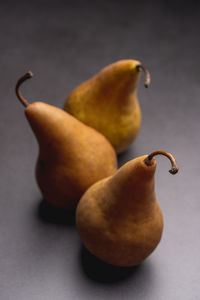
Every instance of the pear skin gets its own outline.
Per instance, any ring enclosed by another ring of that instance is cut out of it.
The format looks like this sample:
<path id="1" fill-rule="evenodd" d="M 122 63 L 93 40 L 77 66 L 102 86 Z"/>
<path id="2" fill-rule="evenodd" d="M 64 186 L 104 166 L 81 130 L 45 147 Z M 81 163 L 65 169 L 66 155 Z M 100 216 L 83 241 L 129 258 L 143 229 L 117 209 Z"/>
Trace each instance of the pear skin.
<path id="1" fill-rule="evenodd" d="M 149 158 L 145 155 L 128 162 L 118 170 L 115 174 L 96 183 L 86 191 L 79 202 L 76 213 L 76 222 L 80 237 L 87 249 L 94 255 L 105 262 L 116 266 L 120 266 L 124 267 L 135 266 L 139 264 L 152 253 L 160 241 L 163 230 L 163 219 L 162 212 L 156 197 L 154 188 L 155 182 L 154 175 L 156 167 L 156 160 L 152 157 L 146 164 L 145 160 Z"/>
<path id="2" fill-rule="evenodd" d="M 141 113 L 137 95 L 137 87 L 139 82 L 141 70 L 144 69 L 139 61 L 133 60 L 121 60 L 110 65 L 101 70 L 99 73 L 73 90 L 71 94 L 68 97 L 64 106 L 64 109 L 69 113 L 84 123 L 100 132 L 111 142 L 117 153 L 120 153 L 127 149 L 136 137 L 140 128 L 141 122 Z M 146 86 L 148 86 L 150 82 L 149 72 L 148 75 Z"/>
<path id="3" fill-rule="evenodd" d="M 95 130 L 85 125 L 61 109 L 42 102 L 35 102 L 31 104 L 24 100 L 18 90 L 18 95 L 22 103 L 22 99 L 26 105 L 25 112 L 26 117 L 34 133 L 39 145 L 39 154 L 36 166 L 36 176 L 37 182 L 45 200 L 57 207 L 72 211 L 76 206 L 80 198 L 87 189 L 93 184 L 99 180 L 113 174 L 117 168 L 117 160 L 115 151 L 107 139 L 101 134 Z M 29 73 L 27 73 L 24 80 L 31 77 Z"/>

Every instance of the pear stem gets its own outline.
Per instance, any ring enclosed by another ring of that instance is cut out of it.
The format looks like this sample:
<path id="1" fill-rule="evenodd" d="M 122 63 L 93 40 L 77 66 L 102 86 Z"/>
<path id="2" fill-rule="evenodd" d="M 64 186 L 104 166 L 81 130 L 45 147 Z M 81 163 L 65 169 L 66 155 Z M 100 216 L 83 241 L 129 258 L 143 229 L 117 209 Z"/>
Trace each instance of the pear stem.
<path id="1" fill-rule="evenodd" d="M 143 70 L 145 74 L 146 77 L 144 86 L 147 88 L 149 87 L 151 80 L 151 78 L 150 73 L 147 68 L 142 65 L 138 65 L 137 64 L 136 69 L 139 71 Z"/>
<path id="2" fill-rule="evenodd" d="M 168 152 L 160 150 L 153 152 L 147 156 L 147 157 L 144 161 L 148 166 L 152 165 L 152 158 L 157 155 L 163 155 L 167 157 L 170 161 L 172 166 L 170 170 L 168 171 L 173 175 L 177 173 L 179 169 L 176 161 L 172 154 Z"/>
<path id="3" fill-rule="evenodd" d="M 15 92 L 16 90 L 16 94 L 21 103 L 26 107 L 30 104 L 22 95 L 19 89 L 22 83 L 28 79 L 33 77 L 33 73 L 30 71 L 28 72 L 19 79 L 16 85 Z"/>

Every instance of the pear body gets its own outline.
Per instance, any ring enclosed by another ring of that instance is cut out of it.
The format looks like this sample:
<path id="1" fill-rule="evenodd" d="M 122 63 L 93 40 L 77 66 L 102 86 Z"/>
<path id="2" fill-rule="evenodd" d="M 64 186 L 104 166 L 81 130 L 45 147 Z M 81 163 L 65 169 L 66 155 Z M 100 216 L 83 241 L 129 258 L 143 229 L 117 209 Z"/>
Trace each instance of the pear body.
<path id="1" fill-rule="evenodd" d="M 137 66 L 141 64 L 139 61 L 133 60 L 122 60 L 108 66 L 103 69 L 96 75 L 73 90 L 67 99 L 64 108 L 66 111 L 84 123 L 100 132 L 111 142 L 117 153 L 120 153 L 127 149 L 137 135 L 141 124 L 141 113 L 137 96 L 137 88 L 140 76 L 140 71 L 138 71 Z"/>
<path id="2" fill-rule="evenodd" d="M 72 210 L 76 207 L 77 203 L 84 192 L 95 182 L 114 173 L 117 167 L 117 161 L 114 149 L 104 136 L 94 130 L 83 124 L 67 113 L 60 109 L 42 102 L 35 102 L 27 107 L 25 111 L 26 116 L 37 139 L 39 146 L 39 153 L 36 166 L 36 176 L 37 182 L 45 200 L 57 207 Z"/>
<path id="3" fill-rule="evenodd" d="M 100 259 L 110 264 L 118 266 L 134 266 L 139 264 L 147 257 L 148 257 L 158 244 L 161 238 L 163 227 L 163 219 L 161 210 L 154 191 L 154 181 L 155 161 L 153 166 L 146 166 L 143 161 L 144 156 L 133 160 L 127 163 L 122 167 L 113 175 L 98 182 L 88 189 L 79 202 L 76 213 L 76 221 L 78 230 L 83 243 L 91 253 Z"/>

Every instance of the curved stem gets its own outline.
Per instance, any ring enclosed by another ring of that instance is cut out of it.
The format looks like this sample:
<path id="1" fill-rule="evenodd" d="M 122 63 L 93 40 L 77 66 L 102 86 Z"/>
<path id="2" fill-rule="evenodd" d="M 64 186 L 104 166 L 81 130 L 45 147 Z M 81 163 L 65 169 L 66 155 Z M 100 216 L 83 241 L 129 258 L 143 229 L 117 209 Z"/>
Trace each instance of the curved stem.
<path id="1" fill-rule="evenodd" d="M 22 95 L 19 89 L 22 83 L 28 79 L 33 77 L 33 73 L 30 71 L 28 72 L 19 79 L 16 85 L 15 92 L 16 90 L 16 94 L 21 103 L 26 107 L 30 104 Z"/>
<path id="2" fill-rule="evenodd" d="M 147 158 L 143 161 L 147 164 L 145 165 L 152 165 L 152 158 L 157 155 L 163 155 L 167 157 L 170 161 L 172 166 L 170 170 L 168 171 L 172 174 L 176 174 L 177 173 L 179 169 L 176 161 L 172 154 L 171 154 L 168 152 L 160 150 L 153 152 L 147 156 Z"/>
<path id="3" fill-rule="evenodd" d="M 146 77 L 144 86 L 147 88 L 149 87 L 151 80 L 150 72 L 149 72 L 147 68 L 146 68 L 142 65 L 138 65 L 137 64 L 136 69 L 139 71 L 143 70 L 145 74 Z"/>

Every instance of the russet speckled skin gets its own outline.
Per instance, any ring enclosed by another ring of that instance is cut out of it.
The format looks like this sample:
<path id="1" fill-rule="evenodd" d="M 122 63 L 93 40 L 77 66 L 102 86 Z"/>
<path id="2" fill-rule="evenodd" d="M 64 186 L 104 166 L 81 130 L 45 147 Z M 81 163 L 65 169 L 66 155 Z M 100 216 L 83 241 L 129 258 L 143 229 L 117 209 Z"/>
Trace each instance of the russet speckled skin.
<path id="1" fill-rule="evenodd" d="M 85 125 L 67 113 L 60 109 L 50 105 L 40 102 L 36 102 L 27 106 L 25 110 L 25 114 L 38 141 L 39 147 L 39 154 L 36 167 L 36 179 L 45 200 L 57 207 L 69 210 L 75 209 L 78 201 L 85 191 L 93 184 L 99 180 L 113 174 L 117 168 L 117 160 L 115 151 L 109 142 L 103 135 L 91 128 Z"/>
<path id="2" fill-rule="evenodd" d="M 67 99 L 64 109 L 78 119 L 89 126 L 94 128 L 103 134 L 111 143 L 117 152 L 120 153 L 127 149 L 137 135 L 141 124 L 141 114 L 137 96 L 137 87 L 139 82 L 140 74 L 141 73 L 136 67 L 142 64 L 138 61 L 134 60 L 122 60 L 108 66 L 101 70 L 98 74 L 74 89 Z"/>
<path id="3" fill-rule="evenodd" d="M 154 176 L 156 165 L 155 158 L 151 166 L 147 166 L 143 160 L 148 156 L 142 156 L 127 163 L 117 171 L 114 175 L 100 181 L 90 187 L 82 197 L 78 205 L 76 213 L 76 220 L 77 226 L 81 239 L 88 250 L 94 255 L 100 259 L 110 264 L 118 266 L 134 266 L 140 264 L 156 247 L 160 241 L 163 229 L 163 218 L 161 210 L 154 191 Z"/>

